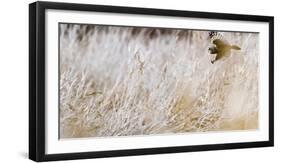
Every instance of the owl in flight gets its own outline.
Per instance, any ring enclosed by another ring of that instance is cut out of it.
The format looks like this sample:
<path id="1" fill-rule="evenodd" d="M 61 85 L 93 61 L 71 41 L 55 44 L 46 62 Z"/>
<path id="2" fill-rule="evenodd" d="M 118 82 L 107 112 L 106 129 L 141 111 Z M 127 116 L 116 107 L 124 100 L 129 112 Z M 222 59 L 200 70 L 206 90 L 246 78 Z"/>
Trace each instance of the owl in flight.
<path id="1" fill-rule="evenodd" d="M 218 60 L 228 55 L 229 53 L 230 55 L 231 50 L 241 50 L 241 48 L 240 47 L 236 45 L 232 45 L 221 39 L 216 39 L 211 42 L 215 45 L 213 46 L 208 49 L 211 55 L 212 54 L 216 54 L 216 55 L 215 59 L 210 62 L 213 64 Z"/>

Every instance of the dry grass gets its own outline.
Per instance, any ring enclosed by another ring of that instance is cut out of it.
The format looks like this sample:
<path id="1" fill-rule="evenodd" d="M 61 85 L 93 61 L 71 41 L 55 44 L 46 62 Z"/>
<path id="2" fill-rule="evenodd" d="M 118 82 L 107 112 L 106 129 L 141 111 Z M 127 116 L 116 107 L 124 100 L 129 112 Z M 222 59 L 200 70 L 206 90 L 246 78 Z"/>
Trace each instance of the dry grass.
<path id="1" fill-rule="evenodd" d="M 221 32 L 220 35 L 231 43 L 239 45 L 243 50 L 234 52 L 229 56 L 211 65 L 211 55 L 207 52 L 211 44 L 208 31 L 172 30 L 157 30 L 120 27 L 112 27 L 81 25 L 71 25 L 61 24 L 60 43 L 60 138 L 122 136 L 188 132 L 256 129 L 258 125 L 258 34 L 248 33 L 235 33 Z"/>

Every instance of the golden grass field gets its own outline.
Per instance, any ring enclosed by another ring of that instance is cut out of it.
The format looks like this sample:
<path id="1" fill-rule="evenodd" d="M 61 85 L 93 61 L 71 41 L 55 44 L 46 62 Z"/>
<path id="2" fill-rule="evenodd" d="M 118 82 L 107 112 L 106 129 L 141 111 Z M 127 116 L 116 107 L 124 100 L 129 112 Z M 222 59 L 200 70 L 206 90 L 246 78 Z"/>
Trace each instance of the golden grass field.
<path id="1" fill-rule="evenodd" d="M 220 32 L 211 38 L 210 31 L 200 31 L 192 30 L 121 27 L 94 25 L 80 25 L 60 24 L 60 83 L 59 87 L 60 93 L 60 138 L 98 137 L 180 133 L 213 131 L 222 132 L 233 130 L 243 130 L 258 129 L 259 105 L 259 89 L 258 84 L 259 75 L 258 33 Z M 209 53 L 208 49 L 213 46 L 212 41 L 215 37 L 239 46 L 242 50 L 231 50 L 228 55 L 212 64 L 211 62 L 215 55 Z"/>

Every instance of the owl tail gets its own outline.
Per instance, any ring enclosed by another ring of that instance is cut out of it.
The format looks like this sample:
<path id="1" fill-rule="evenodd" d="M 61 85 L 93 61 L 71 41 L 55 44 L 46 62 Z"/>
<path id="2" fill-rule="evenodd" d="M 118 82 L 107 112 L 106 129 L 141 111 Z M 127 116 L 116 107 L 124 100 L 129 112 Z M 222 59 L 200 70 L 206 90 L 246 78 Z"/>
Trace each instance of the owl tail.
<path id="1" fill-rule="evenodd" d="M 241 48 L 240 47 L 236 45 L 232 45 L 231 48 L 232 49 L 237 50 L 241 50 Z"/>

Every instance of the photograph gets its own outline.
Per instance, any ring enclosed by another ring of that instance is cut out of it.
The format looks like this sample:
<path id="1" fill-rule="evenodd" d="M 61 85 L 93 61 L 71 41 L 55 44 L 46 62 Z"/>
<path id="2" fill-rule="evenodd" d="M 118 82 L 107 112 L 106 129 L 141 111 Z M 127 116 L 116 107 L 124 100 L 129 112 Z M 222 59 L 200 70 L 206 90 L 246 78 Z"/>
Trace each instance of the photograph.
<path id="1" fill-rule="evenodd" d="M 64 22 L 58 22 L 59 79 L 58 83 L 59 97 L 59 139 L 78 138 L 104 138 L 122 136 L 144 136 L 201 133 L 206 132 L 229 132 L 253 130 L 259 130 L 259 82 L 260 76 L 259 67 L 259 32 L 231 31 L 220 31 L 209 29 L 191 29 L 139 26 L 126 26 L 95 24 L 84 24 Z"/>
<path id="2" fill-rule="evenodd" d="M 139 7 L 74 3 L 48 2 L 34 2 L 29 5 L 29 159 L 36 161 L 52 161 L 112 157 L 220 150 L 265 147 L 274 147 L 274 16 L 212 11 L 184 10 Z"/>

